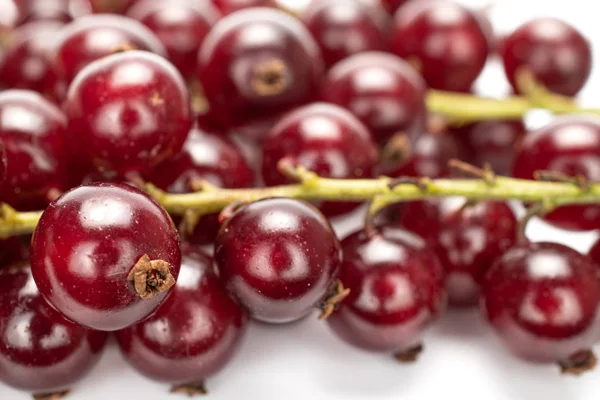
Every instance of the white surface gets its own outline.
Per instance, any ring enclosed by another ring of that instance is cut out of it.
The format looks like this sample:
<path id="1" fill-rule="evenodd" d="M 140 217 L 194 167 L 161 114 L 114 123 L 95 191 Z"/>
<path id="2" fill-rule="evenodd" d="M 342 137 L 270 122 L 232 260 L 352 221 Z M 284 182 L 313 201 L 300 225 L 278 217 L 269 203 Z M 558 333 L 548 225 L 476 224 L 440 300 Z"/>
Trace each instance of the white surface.
<path id="1" fill-rule="evenodd" d="M 210 400 L 268 400 L 272 399 L 299 400 L 399 400 L 459 399 L 467 400 L 598 400 L 600 393 L 600 369 L 578 378 L 560 376 L 556 367 L 527 364 L 507 353 L 481 319 L 477 310 L 465 312 L 449 311 L 428 333 L 425 339 L 425 350 L 418 362 L 408 366 L 397 365 L 391 357 L 360 351 L 341 342 L 314 315 L 300 322 L 285 326 L 270 326 L 254 323 L 250 326 L 239 353 L 225 370 L 207 382 Z M 74 400 L 140 399 L 149 400 L 178 399 L 180 395 L 169 395 L 167 386 L 146 380 L 126 365 L 115 346 L 111 344 L 96 369 L 75 388 L 69 399 Z M 500 31 L 506 31 L 535 16 L 544 15 L 558 16 L 576 25 L 593 42 L 595 54 L 600 54 L 600 21 L 589 0 L 501 0 L 492 12 L 493 21 Z M 585 252 L 596 237 L 596 233 L 564 233 L 533 220 L 527 232 L 532 239 L 558 241 Z M 490 65 L 479 83 L 480 92 L 490 95 L 502 95 L 508 89 L 499 66 Z M 600 104 L 600 69 L 597 69 L 581 96 L 587 105 Z M 24 400 L 30 398 L 28 394 L 0 386 L 0 400 Z M 335 223 L 339 233 L 344 234 L 360 224 L 360 217 L 356 215 L 352 220 Z M 544 124 L 543 112 L 531 121 L 534 125 Z M 483 7 L 486 1 L 470 1 L 466 3 Z"/>

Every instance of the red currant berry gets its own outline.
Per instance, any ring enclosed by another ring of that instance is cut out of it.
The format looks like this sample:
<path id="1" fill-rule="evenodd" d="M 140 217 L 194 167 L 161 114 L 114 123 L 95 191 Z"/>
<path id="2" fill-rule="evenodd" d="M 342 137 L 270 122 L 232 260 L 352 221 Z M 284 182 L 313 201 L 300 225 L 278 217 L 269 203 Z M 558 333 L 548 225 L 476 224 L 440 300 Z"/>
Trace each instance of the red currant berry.
<path id="1" fill-rule="evenodd" d="M 600 266 L 600 240 L 598 240 L 592 247 L 589 252 L 589 254 L 590 258 L 594 261 Z"/>
<path id="2" fill-rule="evenodd" d="M 486 275 L 482 285 L 482 310 L 496 331 L 510 349 L 523 358 L 539 362 L 558 362 L 568 371 L 570 367 L 580 367 L 581 354 L 590 348 L 597 341 L 600 334 L 600 281 L 598 277 L 598 267 L 590 259 L 567 247 L 553 243 L 535 243 L 513 248 L 504 254 L 492 267 Z"/>
<path id="3" fill-rule="evenodd" d="M 388 27 L 388 15 L 381 9 L 359 1 L 341 2 L 334 0 L 327 0 L 312 3 L 302 15 L 302 19 L 315 39 L 321 50 L 326 66 L 329 68 L 339 61 L 353 54 L 369 51 L 387 50 L 386 31 Z"/>
<path id="4" fill-rule="evenodd" d="M 579 175 L 593 182 L 600 182 L 600 118 L 567 116 L 558 118 L 548 125 L 527 135 L 523 141 L 522 146 L 516 157 L 513 170 L 513 175 L 518 178 L 527 179 L 533 179 L 536 171 L 551 171 L 575 177 Z M 546 221 L 565 229 L 578 230 L 592 230 L 600 227 L 600 205 L 588 205 L 584 206 L 570 206 L 560 207 L 545 216 Z"/>
<path id="5" fill-rule="evenodd" d="M 478 166 L 483 167 L 485 163 L 489 163 L 495 173 L 502 175 L 511 175 L 516 154 L 526 133 L 526 129 L 522 121 L 500 120 L 489 120 L 466 125 L 458 128 L 453 128 L 452 131 L 468 150 L 468 152 L 471 156 L 468 161 Z"/>
<path id="6" fill-rule="evenodd" d="M 443 269 L 434 255 L 427 249 L 423 240 L 410 232 L 395 228 L 384 228 L 376 232 L 359 231 L 342 240 L 344 261 L 340 270 L 340 279 L 344 286 L 350 289 L 350 294 L 327 320 L 335 333 L 344 340 L 357 347 L 377 351 L 395 352 L 400 357 L 420 346 L 424 328 L 432 322 L 443 310 L 446 300 Z"/>
<path id="7" fill-rule="evenodd" d="M 74 154 L 85 155 L 99 170 L 114 172 L 122 175 L 132 171 L 148 171 L 154 166 L 178 153 L 189 133 L 192 123 L 192 114 L 188 90 L 180 74 L 173 66 L 160 56 L 143 51 L 129 51 L 124 53 L 108 56 L 89 65 L 81 72 L 70 87 L 64 106 L 69 122 L 69 144 Z"/>
<path id="8" fill-rule="evenodd" d="M 438 133 L 427 133 L 420 136 L 412 147 L 406 143 L 406 139 L 401 137 L 393 139 L 399 143 L 390 142 L 386 148 L 378 168 L 378 175 L 383 175 L 391 177 L 418 177 L 441 178 L 449 177 L 452 173 L 449 164 L 450 160 L 455 159 L 465 160 L 467 156 L 467 150 L 459 140 L 454 136 L 445 132 Z"/>
<path id="9" fill-rule="evenodd" d="M 513 212 L 506 203 L 489 201 L 472 204 L 461 198 L 449 198 L 447 199 L 408 203 L 405 208 L 400 221 L 401 226 L 423 237 L 439 259 L 446 273 L 446 286 L 451 304 L 457 306 L 473 306 L 478 304 L 479 296 L 479 287 L 483 277 L 494 261 L 515 245 L 518 231 L 518 222 Z"/>
<path id="10" fill-rule="evenodd" d="M 553 92 L 569 96 L 574 96 L 579 92 L 586 82 L 591 72 L 592 62 L 591 46 L 587 40 L 573 27 L 558 19 L 552 18 L 538 18 L 522 26 L 504 39 L 502 47 L 502 56 L 507 77 L 514 89 L 518 92 L 517 75 L 520 70 L 528 69 L 540 83 Z"/>
<path id="11" fill-rule="evenodd" d="M 367 52 L 352 56 L 339 63 L 330 70 L 322 87 L 321 93 L 324 100 L 339 105 L 348 109 L 366 125 L 379 143 L 386 143 L 394 134 L 404 133 L 414 138 L 424 130 L 426 112 L 425 103 L 425 94 L 426 86 L 422 78 L 411 67 L 406 61 L 390 54 L 375 52 Z"/>
<path id="12" fill-rule="evenodd" d="M 65 26 L 56 38 L 53 62 L 60 77 L 69 83 L 73 80 L 79 71 L 92 62 L 111 54 L 121 51 L 135 49 L 153 52 L 162 56 L 166 56 L 166 52 L 160 41 L 147 27 L 137 21 L 117 15 L 91 15 L 84 16 Z"/>
<path id="13" fill-rule="evenodd" d="M 144 319 L 164 301 L 179 272 L 181 257 L 178 234 L 167 212 L 144 193 L 128 185 L 120 184 L 97 183 L 89 186 L 81 186 L 66 193 L 48 207 L 44 212 L 35 231 L 31 251 L 32 272 L 40 291 L 53 306 L 71 320 L 94 329 L 109 331 L 122 329 Z"/>
<path id="14" fill-rule="evenodd" d="M 445 132 L 428 133 L 418 137 L 414 145 L 410 145 L 407 138 L 402 136 L 395 136 L 384 148 L 377 170 L 377 176 L 388 176 L 393 178 L 412 177 L 447 178 L 451 176 L 452 171 L 448 163 L 453 159 L 468 160 L 468 153 L 461 141 L 454 136 Z M 399 202 L 388 206 L 379 212 L 374 220 L 374 225 L 398 225 L 407 203 Z"/>
<path id="15" fill-rule="evenodd" d="M 196 129 L 193 129 L 179 155 L 160 165 L 148 176 L 148 180 L 160 188 L 170 193 L 190 193 L 199 190 L 199 185 L 205 182 L 224 188 L 237 188 L 252 187 L 254 179 L 253 172 L 249 167 L 240 151 L 225 138 Z M 213 242 L 219 229 L 218 214 L 213 214 L 202 217 L 198 222 L 192 232 L 181 232 L 187 241 L 198 244 L 208 244 Z"/>
<path id="16" fill-rule="evenodd" d="M 340 245 L 327 219 L 317 210 L 307 203 L 292 199 L 274 198 L 255 202 L 241 207 L 222 226 L 215 243 L 215 261 L 219 275 L 231 294 L 247 308 L 255 319 L 275 323 L 290 322 L 304 317 L 324 300 L 336 277 L 341 260 Z"/>
<path id="17" fill-rule="evenodd" d="M 483 69 L 489 52 L 487 37 L 473 12 L 462 6 L 445 0 L 413 1 L 402 8 L 395 14 L 395 27 L 391 37 L 391 48 L 393 53 L 408 60 L 416 66 L 429 86 L 435 89 L 457 91 L 468 91 Z"/>
<path id="18" fill-rule="evenodd" d="M 212 3 L 220 10 L 223 15 L 227 15 L 240 10 L 248 8 L 261 7 L 276 7 L 276 0 L 212 0 Z"/>
<path id="19" fill-rule="evenodd" d="M 67 320 L 51 307 L 40 294 L 28 268 L 23 266 L 5 269 L 0 272 L 0 381 L 17 389 L 33 392 L 36 398 L 47 398 L 51 395 L 66 391 L 90 371 L 98 361 L 103 351 L 107 337 L 106 333 L 89 330 Z"/>
<path id="20" fill-rule="evenodd" d="M 128 16 L 141 22 L 154 32 L 166 49 L 169 61 L 173 63 L 186 78 L 191 78 L 197 70 L 197 55 L 200 47 L 205 37 L 215 23 L 220 17 L 220 13 L 210 2 L 198 3 L 181 1 L 167 2 L 163 0 L 145 0 L 139 2 L 128 11 Z"/>
<path id="21" fill-rule="evenodd" d="M 60 109 L 37 93 L 23 90 L 9 90 L 0 93 L 0 137 L 5 147 L 7 168 L 5 182 L 0 187 L 0 198 L 14 207 L 24 211 L 43 208 L 52 200 L 55 194 L 65 189 L 68 181 L 66 166 L 65 133 L 67 121 Z"/>
<path id="22" fill-rule="evenodd" d="M 230 298 L 213 270 L 211 257 L 189 248 L 184 250 L 179 279 L 170 296 L 154 315 L 140 323 L 117 333 L 117 339 L 121 350 L 129 363 L 138 371 L 154 381 L 166 382 L 175 385 L 175 390 L 185 391 L 189 394 L 203 390 L 203 380 L 221 370 L 234 355 L 245 330 L 247 316 L 241 307 Z"/>
<path id="23" fill-rule="evenodd" d="M 6 88 L 17 88 L 33 90 L 54 97 L 53 89 L 57 82 L 57 74 L 50 60 L 54 35 L 62 28 L 63 24 L 59 22 L 40 21 L 29 23 L 20 27 L 13 32 L 6 45 L 5 53 L 0 64 L 0 85 Z"/>
<path id="24" fill-rule="evenodd" d="M 323 74 L 322 59 L 318 47 L 308 31 L 298 20 L 282 11 L 264 8 L 239 11 L 220 20 L 206 37 L 199 53 L 199 68 L 198 77 L 201 82 L 212 113 L 221 124 L 232 127 L 246 124 L 254 120 L 263 120 L 279 116 L 283 112 L 308 101 L 315 97 Z"/>
<path id="25" fill-rule="evenodd" d="M 277 168 L 279 161 L 285 158 L 314 172 L 320 176 L 339 179 L 356 178 L 356 179 L 373 177 L 378 155 L 377 148 L 370 136 L 368 129 L 348 111 L 340 107 L 324 103 L 316 103 L 296 109 L 286 116 L 270 131 L 263 144 L 262 175 L 265 185 L 272 186 L 290 183 L 290 179 L 284 176 Z M 355 203 L 323 202 L 319 208 L 328 216 L 343 214 L 355 208 Z"/>

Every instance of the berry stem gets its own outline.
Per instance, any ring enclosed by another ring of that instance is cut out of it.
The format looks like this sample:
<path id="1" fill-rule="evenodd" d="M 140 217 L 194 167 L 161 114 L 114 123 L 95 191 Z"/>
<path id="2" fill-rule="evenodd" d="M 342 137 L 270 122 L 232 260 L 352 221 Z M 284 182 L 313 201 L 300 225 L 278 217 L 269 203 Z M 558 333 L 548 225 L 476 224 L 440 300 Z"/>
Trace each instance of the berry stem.
<path id="1" fill-rule="evenodd" d="M 219 212 L 232 203 L 246 203 L 270 197 L 284 197 L 308 200 L 359 201 L 370 201 L 377 197 L 377 208 L 380 209 L 397 202 L 421 200 L 426 198 L 460 196 L 473 200 L 503 200 L 516 199 L 528 202 L 541 202 L 550 203 L 554 207 L 569 204 L 581 204 L 600 203 L 600 184 L 590 183 L 583 187 L 572 182 L 553 182 L 526 180 L 497 176 L 491 181 L 484 179 L 418 179 L 418 183 L 399 181 L 386 177 L 375 179 L 336 179 L 322 178 L 300 166 L 294 169 L 294 176 L 301 183 L 264 188 L 211 190 L 186 194 L 167 194 L 149 183 L 145 185 L 145 190 L 171 213 L 181 215 L 192 210 L 199 216 Z M 32 233 L 42 212 L 18 212 L 6 205 L 0 207 L 0 238 L 14 235 Z"/>
<path id="2" fill-rule="evenodd" d="M 600 110 L 583 108 L 578 105 L 573 99 L 552 93 L 535 81 L 529 71 L 520 71 L 519 81 L 525 96 L 512 96 L 502 99 L 487 98 L 475 96 L 469 94 L 430 90 L 426 98 L 427 107 L 431 113 L 443 115 L 450 124 L 459 125 L 484 120 L 498 119 L 511 120 L 520 120 L 530 111 L 534 109 L 545 109 L 555 114 L 591 114 L 600 115 Z"/>

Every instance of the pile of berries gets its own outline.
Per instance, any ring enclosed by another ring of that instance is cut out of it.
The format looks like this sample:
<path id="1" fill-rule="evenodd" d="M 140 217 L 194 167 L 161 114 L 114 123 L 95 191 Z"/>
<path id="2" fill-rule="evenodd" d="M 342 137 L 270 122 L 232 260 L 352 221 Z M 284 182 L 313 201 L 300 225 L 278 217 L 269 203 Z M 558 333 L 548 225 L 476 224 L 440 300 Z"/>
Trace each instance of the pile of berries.
<path id="1" fill-rule="evenodd" d="M 522 235 L 522 227 L 508 203 L 450 198 L 397 204 L 383 210 L 358 231 L 339 241 L 328 220 L 353 212 L 357 203 L 270 198 L 230 206 L 219 215 L 168 214 L 158 202 L 137 187 L 144 181 L 172 195 L 224 188 L 266 187 L 294 183 L 281 167 L 283 161 L 331 179 L 455 177 L 447 164 L 452 158 L 493 169 L 497 174 L 532 180 L 542 171 L 551 171 L 555 179 L 574 177 L 579 185 L 600 180 L 600 118 L 567 115 L 534 132 L 526 132 L 523 120 L 489 120 L 452 127 L 429 113 L 425 103 L 430 90 L 469 93 L 489 59 L 499 58 L 516 95 L 522 93 L 521 72 L 529 72 L 547 91 L 570 98 L 580 92 L 591 71 L 591 45 L 574 27 L 554 18 L 533 19 L 503 38 L 496 37 L 485 15 L 447 0 L 315 0 L 298 16 L 271 0 L 0 0 L 0 201 L 21 212 L 45 209 L 33 236 L 13 236 L 0 240 L 0 382 L 39 396 L 65 393 L 96 364 L 111 333 L 126 359 L 139 373 L 189 394 L 205 392 L 204 380 L 232 361 L 250 319 L 277 324 L 299 320 L 317 309 L 337 337 L 358 348 L 391 354 L 401 361 L 414 360 L 422 348 L 423 332 L 449 307 L 479 307 L 497 334 L 515 354 L 533 362 L 558 363 L 564 372 L 578 373 L 593 367 L 595 360 L 591 347 L 600 340 L 600 241 L 586 256 L 557 243 L 534 243 Z M 548 222 L 566 230 L 600 229 L 600 205 L 561 206 L 544 216 Z"/>

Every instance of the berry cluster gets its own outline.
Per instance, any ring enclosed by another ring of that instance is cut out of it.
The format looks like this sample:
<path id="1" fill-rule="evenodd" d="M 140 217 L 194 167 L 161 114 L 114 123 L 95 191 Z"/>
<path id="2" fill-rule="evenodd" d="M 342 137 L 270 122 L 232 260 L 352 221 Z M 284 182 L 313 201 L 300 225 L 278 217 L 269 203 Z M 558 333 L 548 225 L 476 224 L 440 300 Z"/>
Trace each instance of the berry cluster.
<path id="1" fill-rule="evenodd" d="M 0 0 L 0 87 L 0 381 L 38 396 L 63 395 L 96 364 L 112 331 L 126 360 L 140 373 L 186 394 L 205 393 L 204 381 L 232 359 L 250 319 L 276 324 L 299 320 L 316 309 L 338 337 L 357 348 L 393 354 L 399 361 L 414 361 L 422 349 L 423 333 L 448 307 L 480 307 L 489 324 L 515 354 L 533 361 L 559 364 L 564 372 L 579 373 L 594 367 L 592 347 L 600 338 L 600 240 L 586 256 L 557 243 L 534 243 L 524 236 L 524 226 L 534 214 L 567 231 L 600 229 L 600 118 L 585 116 L 572 99 L 583 87 L 591 71 L 591 46 L 575 28 L 557 19 L 537 18 L 498 40 L 485 14 L 446 0 L 316 0 L 297 16 L 279 6 L 276 0 L 51 0 Z M 499 57 L 516 96 L 506 101 L 479 98 L 469 93 L 487 62 L 493 56 Z M 371 200 L 364 227 L 339 241 L 328 219 L 346 215 L 365 199 Z M 526 132 L 524 114 L 535 106 L 573 115 L 559 117 L 538 131 Z M 505 199 L 520 198 L 529 211 L 521 222 Z"/>

